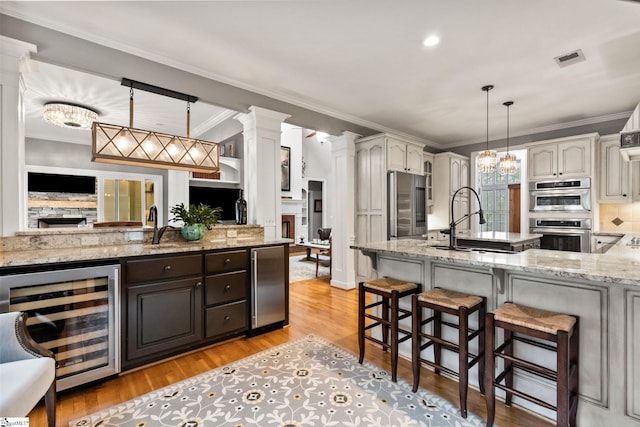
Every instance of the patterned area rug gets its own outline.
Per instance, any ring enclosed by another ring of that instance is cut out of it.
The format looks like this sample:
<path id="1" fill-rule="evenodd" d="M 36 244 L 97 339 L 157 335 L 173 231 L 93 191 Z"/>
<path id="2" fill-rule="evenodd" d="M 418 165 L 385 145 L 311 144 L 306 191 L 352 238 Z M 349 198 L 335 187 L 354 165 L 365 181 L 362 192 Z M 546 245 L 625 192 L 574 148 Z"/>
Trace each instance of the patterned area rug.
<path id="1" fill-rule="evenodd" d="M 312 261 L 306 261 L 306 255 L 301 255 L 299 256 L 292 256 L 289 260 L 289 282 L 291 283 L 303 280 L 315 279 L 315 259 Z M 318 277 L 326 276 L 329 275 L 329 268 L 321 265 L 320 264 L 318 272 Z"/>
<path id="2" fill-rule="evenodd" d="M 400 378 L 397 383 L 391 382 L 387 372 L 365 361 L 363 365 L 358 364 L 356 356 L 316 336 L 309 335 L 304 338 L 281 345 L 108 409 L 70 422 L 69 427 L 105 426 L 178 426 L 182 427 L 217 426 L 241 427 L 254 426 L 294 427 L 309 426 L 378 426 L 459 427 L 484 425 L 484 420 L 470 413 L 467 419 L 461 418 L 455 405 L 420 388 L 416 393 L 412 393 L 410 384 Z"/>

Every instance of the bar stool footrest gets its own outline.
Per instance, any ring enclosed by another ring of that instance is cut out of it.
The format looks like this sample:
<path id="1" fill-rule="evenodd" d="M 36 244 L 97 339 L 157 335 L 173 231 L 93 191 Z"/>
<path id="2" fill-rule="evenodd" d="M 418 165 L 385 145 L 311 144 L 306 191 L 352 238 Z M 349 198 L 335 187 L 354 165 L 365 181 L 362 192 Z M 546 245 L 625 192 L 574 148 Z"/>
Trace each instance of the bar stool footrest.
<path id="1" fill-rule="evenodd" d="M 545 408 L 553 411 L 557 411 L 556 406 L 550 404 L 535 397 L 523 392 L 507 386 L 498 383 L 494 383 L 496 387 L 501 389 L 506 392 L 512 393 L 514 395 L 527 400 L 541 406 Z"/>

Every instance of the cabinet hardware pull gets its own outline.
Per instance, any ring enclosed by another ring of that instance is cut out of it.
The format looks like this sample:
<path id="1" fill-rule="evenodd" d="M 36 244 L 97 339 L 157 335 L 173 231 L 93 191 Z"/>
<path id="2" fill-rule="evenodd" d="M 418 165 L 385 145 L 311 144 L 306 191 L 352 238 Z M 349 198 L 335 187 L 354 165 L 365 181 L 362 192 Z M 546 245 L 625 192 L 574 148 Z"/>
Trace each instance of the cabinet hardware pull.
<path id="1" fill-rule="evenodd" d="M 165 271 L 170 271 L 172 269 L 171 265 L 166 265 L 164 268 Z"/>
<path id="2" fill-rule="evenodd" d="M 228 283 L 225 287 L 225 291 L 229 291 L 231 289 L 231 285 L 229 284 Z"/>
<path id="3" fill-rule="evenodd" d="M 202 282 L 200 281 L 198 281 L 195 285 L 195 287 L 200 287 L 202 286 Z"/>
<path id="4" fill-rule="evenodd" d="M 228 315 L 224 317 L 224 321 L 229 321 L 231 319 L 230 316 L 228 316 Z"/>
<path id="5" fill-rule="evenodd" d="M 622 194 L 623 197 L 627 197 L 627 194 Z"/>
<path id="6" fill-rule="evenodd" d="M 230 263 L 232 261 L 228 258 L 226 259 L 225 259 L 224 263 L 225 265 Z"/>

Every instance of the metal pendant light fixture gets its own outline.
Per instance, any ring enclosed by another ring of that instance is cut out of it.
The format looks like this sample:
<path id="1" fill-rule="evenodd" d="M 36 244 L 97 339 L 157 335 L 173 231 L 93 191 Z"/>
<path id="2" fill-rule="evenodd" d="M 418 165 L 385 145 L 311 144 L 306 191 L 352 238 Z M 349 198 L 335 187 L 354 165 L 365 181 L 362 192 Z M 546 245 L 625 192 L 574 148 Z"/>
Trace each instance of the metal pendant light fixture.
<path id="1" fill-rule="evenodd" d="M 507 101 L 502 104 L 507 107 L 507 154 L 500 158 L 499 169 L 500 173 L 504 175 L 513 173 L 515 171 L 517 159 L 514 155 L 509 154 L 509 107 L 515 103 L 512 101 Z"/>
<path id="2" fill-rule="evenodd" d="M 219 144 L 211 142 L 190 138 L 190 103 L 197 101 L 197 97 L 134 81 L 127 79 L 123 79 L 121 84 L 130 87 L 130 118 L 128 127 L 94 122 L 92 128 L 92 160 L 98 162 L 134 165 L 210 173 L 219 171 Z M 133 128 L 133 87 L 146 91 L 187 101 L 187 133 L 186 137 Z"/>
<path id="3" fill-rule="evenodd" d="M 495 87 L 492 85 L 487 85 L 482 87 L 482 90 L 487 93 L 487 123 L 486 146 L 486 150 L 479 154 L 477 160 L 479 171 L 485 173 L 490 173 L 495 171 L 496 167 L 497 160 L 495 151 L 489 149 L 489 91 Z"/>

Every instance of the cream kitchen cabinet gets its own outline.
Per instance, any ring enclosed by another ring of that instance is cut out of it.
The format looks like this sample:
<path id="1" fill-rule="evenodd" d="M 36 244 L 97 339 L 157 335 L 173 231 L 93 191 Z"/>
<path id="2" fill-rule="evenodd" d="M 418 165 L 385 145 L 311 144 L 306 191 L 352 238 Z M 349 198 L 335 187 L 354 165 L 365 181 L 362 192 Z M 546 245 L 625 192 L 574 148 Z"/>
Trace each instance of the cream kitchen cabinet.
<path id="1" fill-rule="evenodd" d="M 451 198 L 456 191 L 461 187 L 469 185 L 469 158 L 452 152 L 434 154 L 434 203 L 432 209 L 432 213 L 429 217 L 429 228 L 434 229 L 441 229 L 448 228 L 451 220 Z M 453 215 L 456 220 L 469 213 L 470 204 L 468 191 L 461 191 L 455 198 L 453 208 Z M 457 225 L 457 234 L 464 234 L 469 232 L 470 222 L 467 220 Z"/>
<path id="2" fill-rule="evenodd" d="M 593 153 L 599 134 L 588 134 L 568 138 L 564 138 L 528 145 L 528 174 L 529 180 L 557 179 L 583 177 L 590 177 L 594 168 L 592 164 L 594 158 Z"/>
<path id="3" fill-rule="evenodd" d="M 403 140 L 392 137 L 387 137 L 387 169 L 390 171 L 398 171 L 421 175 L 424 173 L 423 164 L 423 151 L 424 145 Z"/>
<path id="4" fill-rule="evenodd" d="M 599 147 L 599 189 L 598 200 L 603 203 L 624 203 L 640 201 L 640 162 L 629 162 L 624 160 L 620 153 L 620 138 L 619 134 L 614 134 L 601 137 Z"/>
<path id="5" fill-rule="evenodd" d="M 433 206 L 434 202 L 434 188 L 433 184 L 434 180 L 434 155 L 431 153 L 423 152 L 423 157 L 424 167 L 423 165 L 425 180 L 425 191 L 426 203 L 427 207 Z"/>

